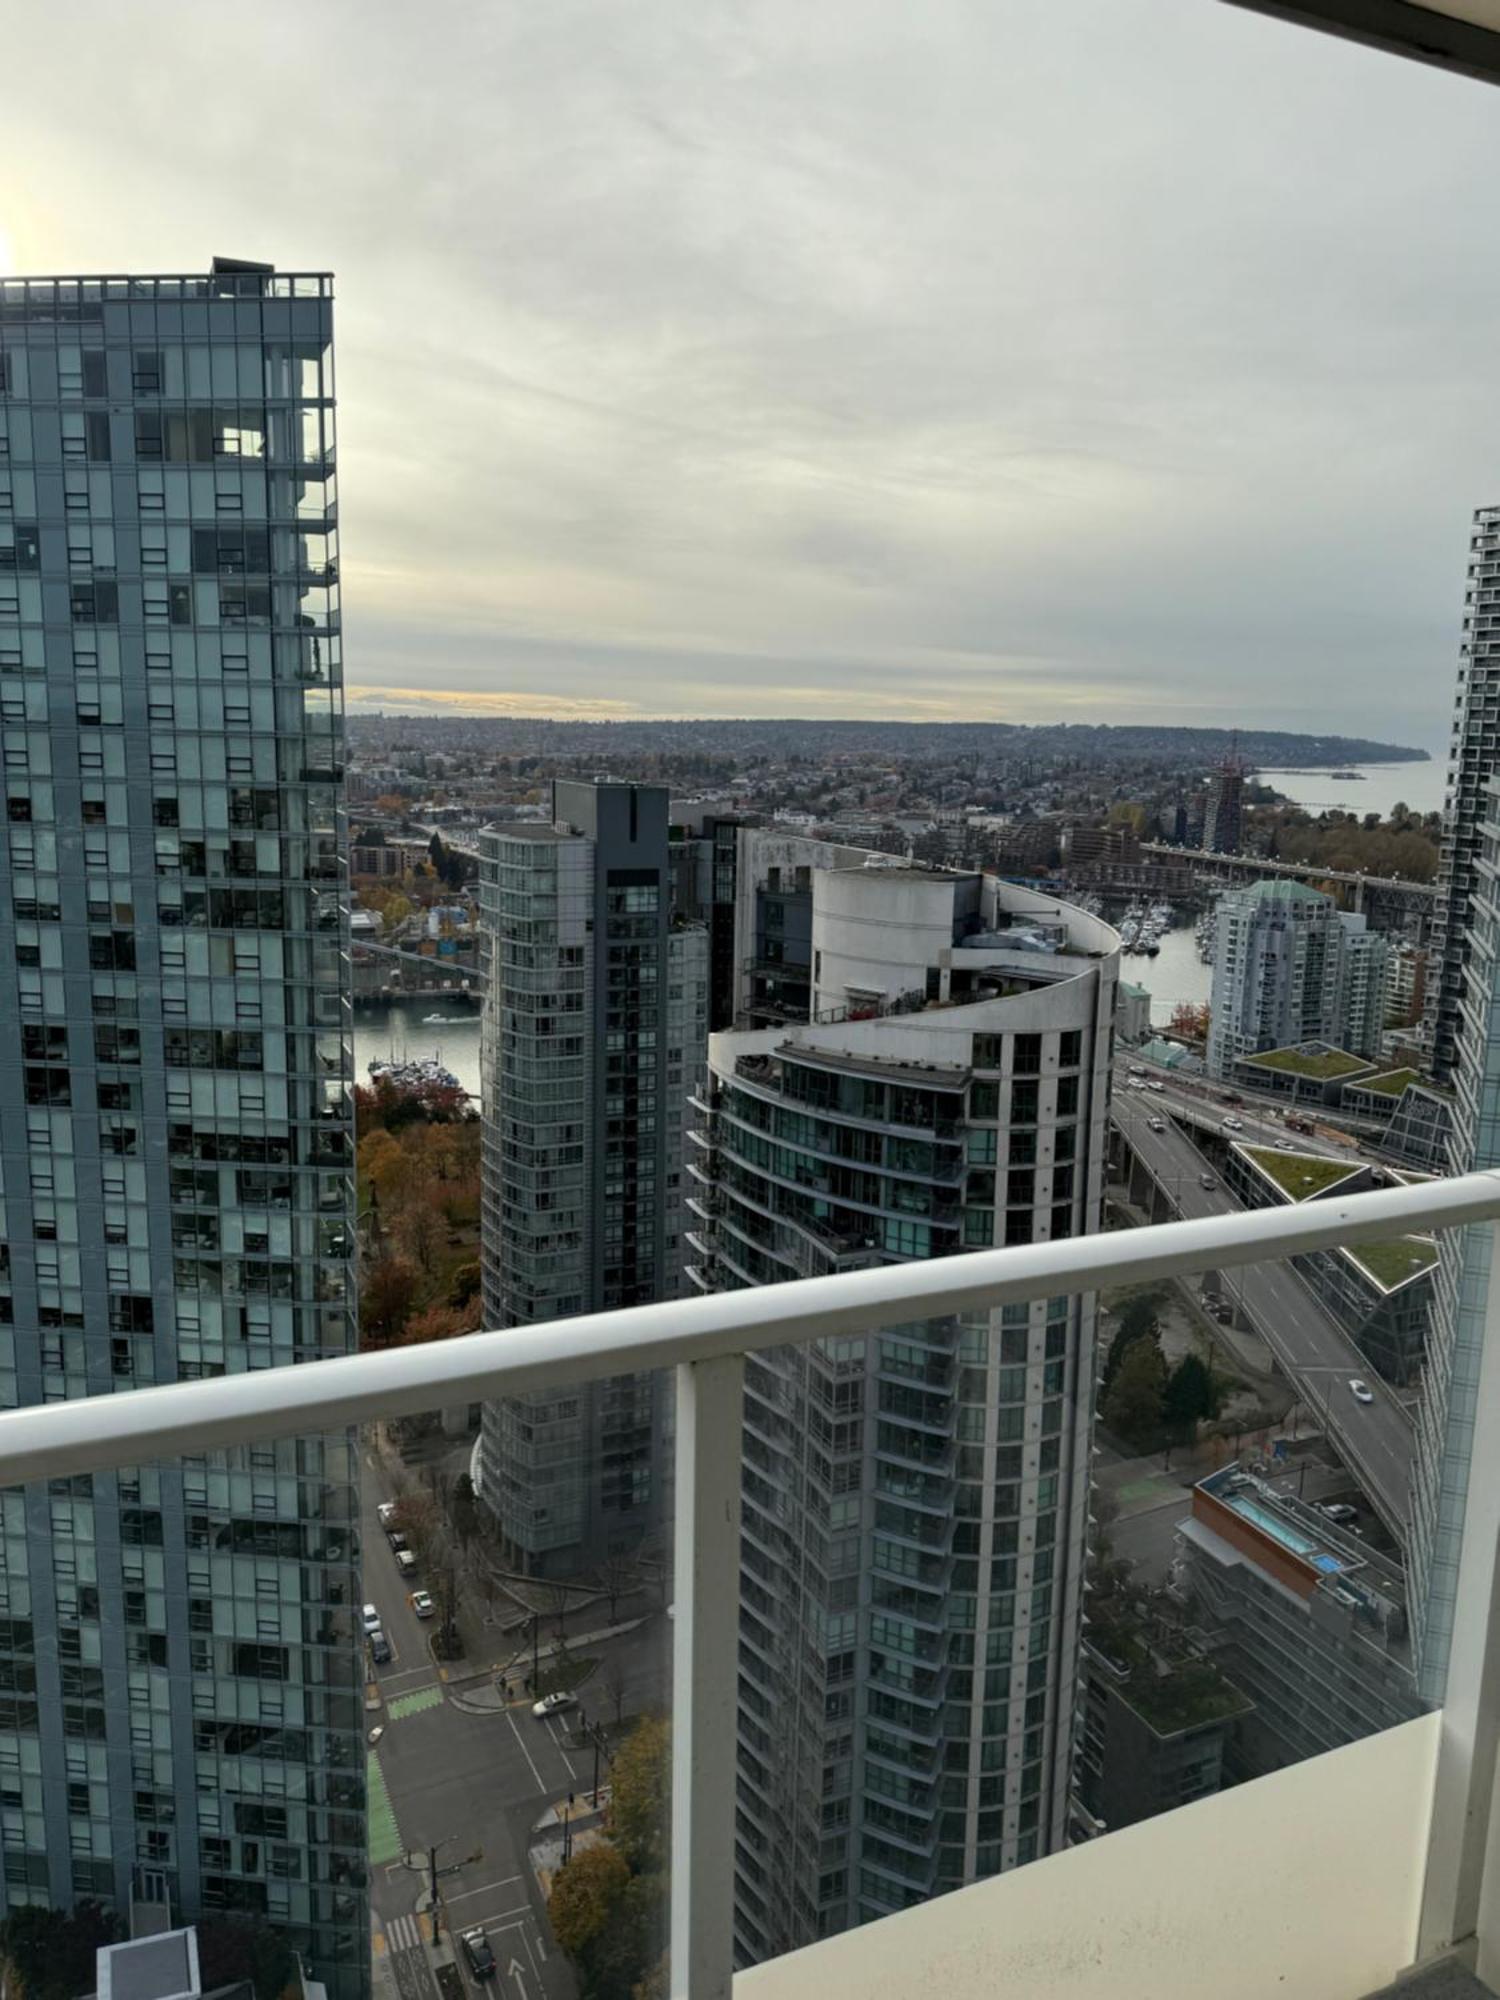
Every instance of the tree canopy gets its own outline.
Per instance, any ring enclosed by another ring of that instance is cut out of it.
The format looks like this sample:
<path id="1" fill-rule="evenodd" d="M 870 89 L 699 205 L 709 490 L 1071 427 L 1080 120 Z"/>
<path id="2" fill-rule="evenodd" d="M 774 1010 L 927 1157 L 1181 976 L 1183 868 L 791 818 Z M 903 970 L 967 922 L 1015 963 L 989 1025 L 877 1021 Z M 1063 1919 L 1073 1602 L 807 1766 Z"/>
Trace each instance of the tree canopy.
<path id="1" fill-rule="evenodd" d="M 1123 1439 L 1146 1450 L 1154 1445 L 1161 1430 L 1166 1373 L 1165 1363 L 1156 1338 L 1140 1338 L 1130 1343 L 1102 1403 L 1101 1416 L 1107 1427 Z"/>
<path id="2" fill-rule="evenodd" d="M 632 1878 L 628 1864 L 619 1849 L 606 1842 L 582 1848 L 554 1877 L 548 1901 L 548 1916 L 557 1942 L 570 1957 L 580 1959 L 604 1928 Z"/>
<path id="3" fill-rule="evenodd" d="M 96 1991 L 95 1955 L 99 1947 L 116 1942 L 124 1935 L 121 1920 L 95 1900 L 85 1898 L 67 1911 L 37 1905 L 20 1905 L 0 1923 L 0 1954 L 11 1974 L 6 1984 L 14 2000 L 78 2000 L 78 1996 Z"/>
<path id="4" fill-rule="evenodd" d="M 635 1873 L 656 1873 L 665 1867 L 669 1832 L 670 1796 L 670 1737 L 666 1721 L 648 1716 L 638 1723 L 616 1753 L 611 1770 L 610 1832 Z"/>

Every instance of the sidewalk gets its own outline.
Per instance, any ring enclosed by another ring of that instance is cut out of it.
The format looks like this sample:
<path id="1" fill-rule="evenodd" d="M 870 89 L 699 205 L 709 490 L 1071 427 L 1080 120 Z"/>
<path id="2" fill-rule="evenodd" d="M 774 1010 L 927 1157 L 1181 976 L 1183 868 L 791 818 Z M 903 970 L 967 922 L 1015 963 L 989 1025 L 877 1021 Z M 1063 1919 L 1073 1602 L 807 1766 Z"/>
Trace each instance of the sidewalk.
<path id="1" fill-rule="evenodd" d="M 488 1666 L 471 1669 L 468 1673 L 454 1677 L 447 1684 L 448 1699 L 457 1706 L 471 1713 L 500 1712 L 512 1706 L 529 1706 L 533 1697 L 525 1689 L 525 1677 L 531 1673 L 532 1653 L 529 1645 Z M 648 1621 L 643 1616 L 582 1634 L 569 1635 L 563 1650 L 568 1657 L 579 1657 L 592 1647 L 599 1646 L 637 1630 Z M 544 1666 L 557 1655 L 556 1641 L 539 1647 L 538 1662 Z M 511 1684 L 509 1693 L 501 1691 L 507 1681 Z"/>

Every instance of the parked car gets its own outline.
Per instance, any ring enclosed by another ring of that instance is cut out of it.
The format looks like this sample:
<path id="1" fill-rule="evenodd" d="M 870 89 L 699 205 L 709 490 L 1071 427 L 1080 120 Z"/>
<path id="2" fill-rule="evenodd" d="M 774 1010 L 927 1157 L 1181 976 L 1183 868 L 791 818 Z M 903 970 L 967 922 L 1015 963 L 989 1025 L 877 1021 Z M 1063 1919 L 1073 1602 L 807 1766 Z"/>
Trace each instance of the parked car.
<path id="1" fill-rule="evenodd" d="M 388 1528 L 396 1513 L 396 1503 L 388 1501 L 380 1504 L 377 1508 L 377 1517 L 380 1524 L 383 1528 Z"/>
<path id="2" fill-rule="evenodd" d="M 373 1603 L 367 1602 L 362 1606 L 362 1615 L 363 1629 L 367 1636 L 380 1629 L 381 1617 L 377 1608 Z"/>
<path id="3" fill-rule="evenodd" d="M 496 1961 L 485 1932 L 482 1928 L 474 1927 L 460 1933 L 460 1939 L 465 1957 L 476 1980 L 487 1980 L 493 1978 L 496 1972 Z"/>
<path id="4" fill-rule="evenodd" d="M 369 1634 L 370 1651 L 373 1662 L 378 1665 L 389 1664 L 393 1658 L 393 1652 L 389 1641 L 383 1630 L 378 1627 Z"/>
<path id="5" fill-rule="evenodd" d="M 392 1551 L 398 1554 L 408 1548 L 407 1538 L 400 1531 L 390 1530 L 387 1535 L 387 1540 Z"/>
<path id="6" fill-rule="evenodd" d="M 1331 1521 L 1338 1525 L 1351 1525 L 1358 1519 L 1358 1511 L 1352 1504 L 1339 1502 L 1319 1502 L 1319 1510 Z"/>
<path id="7" fill-rule="evenodd" d="M 1373 1404 L 1375 1398 L 1367 1382 L 1360 1378 L 1350 1378 L 1348 1386 L 1351 1393 L 1357 1402 L 1367 1405 Z"/>
<path id="8" fill-rule="evenodd" d="M 410 1576 L 414 1574 L 417 1568 L 417 1558 L 412 1551 L 404 1549 L 396 1554 L 396 1560 L 398 1569 L 403 1576 Z"/>
<path id="9" fill-rule="evenodd" d="M 533 1704 L 532 1714 L 539 1719 L 544 1719 L 558 1712 L 576 1705 L 576 1696 L 566 1691 L 556 1691 L 545 1696 Z"/>
<path id="10" fill-rule="evenodd" d="M 427 1619 L 435 1616 L 435 1604 L 430 1594 L 423 1589 L 413 1593 L 410 1598 L 411 1609 L 419 1619 Z"/>

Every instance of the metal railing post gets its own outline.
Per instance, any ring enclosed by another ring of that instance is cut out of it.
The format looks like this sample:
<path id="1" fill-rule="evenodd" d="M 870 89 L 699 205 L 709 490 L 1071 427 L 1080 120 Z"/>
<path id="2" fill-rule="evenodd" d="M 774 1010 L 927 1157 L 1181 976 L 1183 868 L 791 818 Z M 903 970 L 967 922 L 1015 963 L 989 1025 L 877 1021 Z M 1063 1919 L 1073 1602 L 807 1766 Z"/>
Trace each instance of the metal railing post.
<path id="1" fill-rule="evenodd" d="M 676 1371 L 675 1601 L 674 1605 L 670 1985 L 673 2000 L 729 2000 L 733 1965 L 733 1908 L 743 1380 L 742 1354 L 680 1365 Z"/>
<path id="2" fill-rule="evenodd" d="M 1495 1941 L 1486 1949 L 1483 1931 L 1494 1928 L 1496 1862 L 1490 1851 L 1500 1733 L 1500 1223 L 1473 1225 L 1465 1247 L 1466 1261 L 1476 1239 L 1488 1238 L 1489 1264 L 1485 1293 L 1485 1334 L 1474 1392 L 1474 1417 L 1453 1630 L 1443 1711 L 1416 1954 L 1419 1963 L 1468 1944 L 1479 1935 L 1480 1977 L 1494 1980 L 1497 1954 Z M 1491 1922 L 1481 1927 L 1482 1905 L 1487 1907 Z"/>

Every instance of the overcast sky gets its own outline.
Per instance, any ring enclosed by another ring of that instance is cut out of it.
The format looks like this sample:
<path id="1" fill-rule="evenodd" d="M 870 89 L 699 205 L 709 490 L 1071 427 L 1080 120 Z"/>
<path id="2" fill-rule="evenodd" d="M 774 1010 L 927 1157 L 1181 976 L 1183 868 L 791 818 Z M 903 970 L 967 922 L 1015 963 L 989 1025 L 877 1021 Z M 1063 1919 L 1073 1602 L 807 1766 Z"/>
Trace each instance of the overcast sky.
<path id="1" fill-rule="evenodd" d="M 201 270 L 215 251 L 337 273 L 346 673 L 355 707 L 402 689 L 406 700 L 523 711 L 1180 720 L 1346 729 L 1440 746 L 1451 709 L 1469 510 L 1500 497 L 1500 93 L 1201 0 L 491 0 L 483 4 L 62 0 L 7 17 L 0 265 L 14 271 Z"/>

